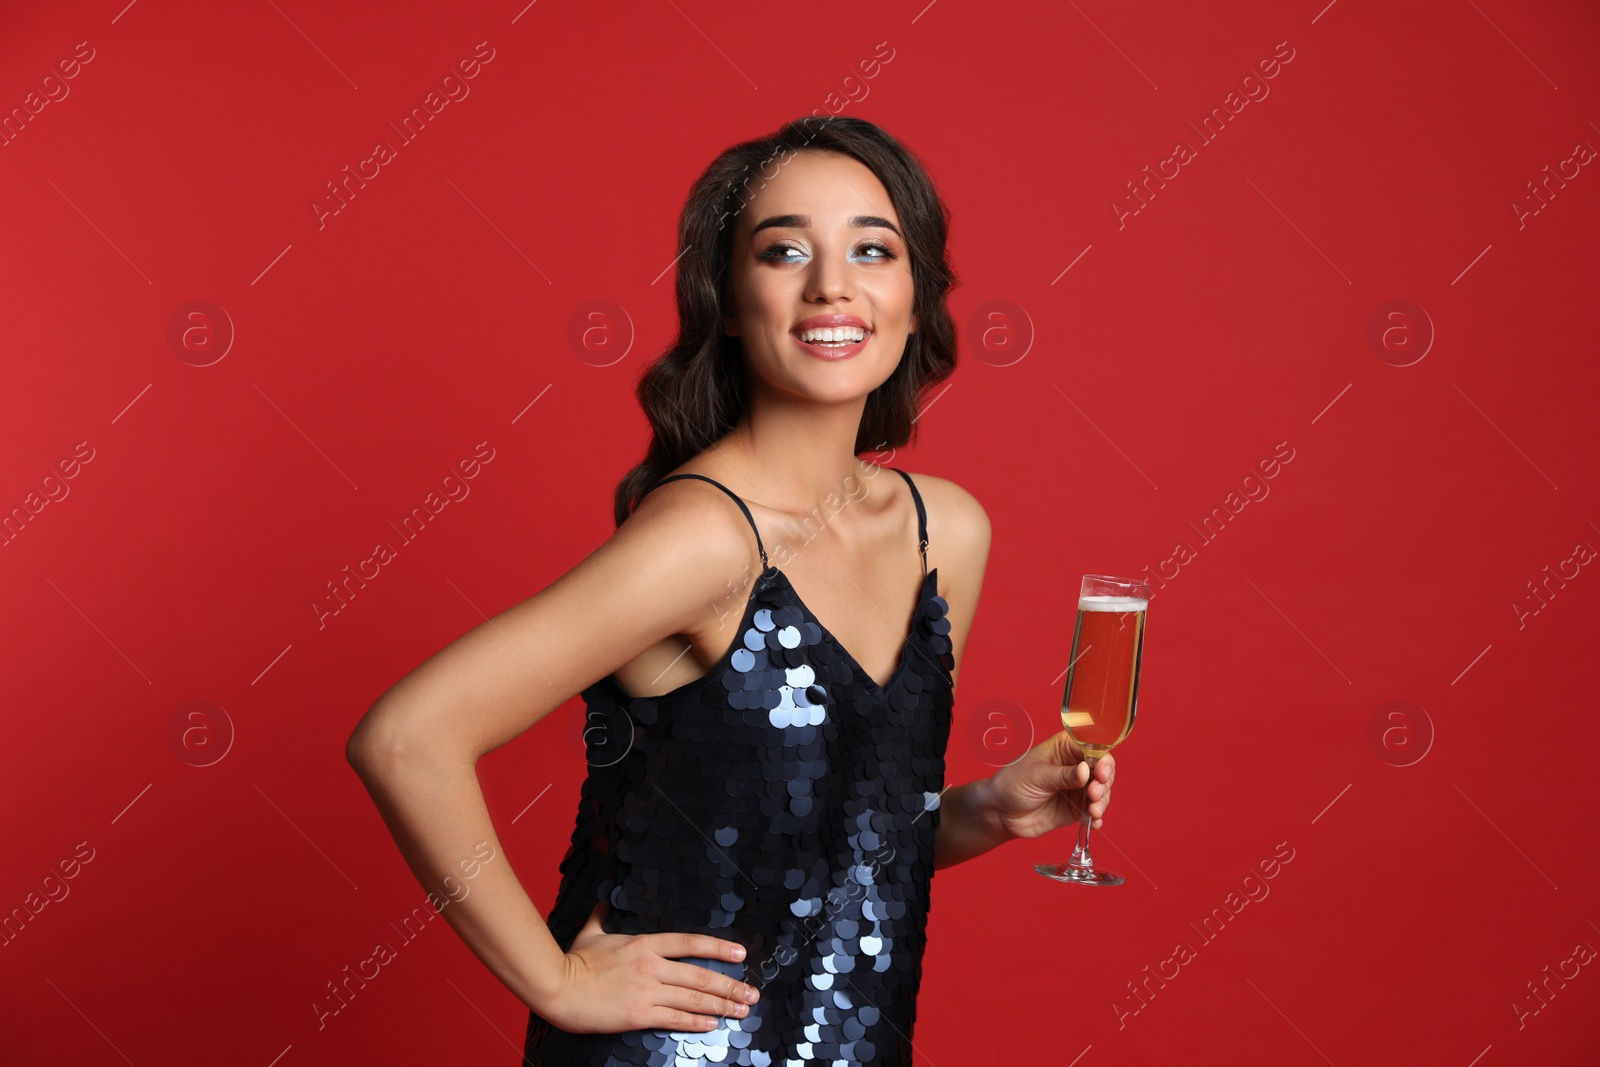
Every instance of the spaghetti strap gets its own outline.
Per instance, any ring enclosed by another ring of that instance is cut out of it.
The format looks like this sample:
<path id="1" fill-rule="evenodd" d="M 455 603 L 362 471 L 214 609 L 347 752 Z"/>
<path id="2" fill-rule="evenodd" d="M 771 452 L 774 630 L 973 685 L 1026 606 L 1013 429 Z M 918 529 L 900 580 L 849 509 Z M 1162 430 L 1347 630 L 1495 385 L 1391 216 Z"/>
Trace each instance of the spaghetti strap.
<path id="1" fill-rule="evenodd" d="M 692 473 L 682 473 L 666 476 L 655 483 L 645 491 L 646 494 L 661 484 L 669 481 L 686 478 L 693 478 L 703 480 L 715 486 L 731 497 L 740 507 L 755 534 L 763 565 L 764 570 L 770 569 L 770 564 L 752 514 L 743 499 L 719 482 L 704 475 Z"/>
<path id="2" fill-rule="evenodd" d="M 926 549 L 929 543 L 927 533 L 926 512 L 923 500 L 910 475 L 904 471 L 897 468 L 889 468 L 899 474 L 906 482 L 911 492 L 918 516 L 919 542 L 919 550 L 921 554 L 923 573 L 926 577 L 927 571 Z"/>

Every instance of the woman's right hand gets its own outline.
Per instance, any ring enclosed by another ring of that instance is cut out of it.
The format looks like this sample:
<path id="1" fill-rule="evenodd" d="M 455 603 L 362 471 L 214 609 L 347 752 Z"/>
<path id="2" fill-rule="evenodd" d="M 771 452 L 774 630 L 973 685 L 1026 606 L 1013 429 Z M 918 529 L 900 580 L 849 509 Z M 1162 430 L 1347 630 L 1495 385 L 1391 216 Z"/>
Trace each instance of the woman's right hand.
<path id="1" fill-rule="evenodd" d="M 740 962 L 746 950 L 735 942 L 706 935 L 684 933 L 608 934 L 601 924 L 611 905 L 601 900 L 572 942 L 558 988 L 542 996 L 534 1010 L 557 1027 L 572 1033 L 609 1033 L 650 1028 L 687 1032 L 714 1030 L 720 1016 L 744 1017 L 760 994 L 754 987 L 711 969 L 674 958 L 691 956 Z"/>

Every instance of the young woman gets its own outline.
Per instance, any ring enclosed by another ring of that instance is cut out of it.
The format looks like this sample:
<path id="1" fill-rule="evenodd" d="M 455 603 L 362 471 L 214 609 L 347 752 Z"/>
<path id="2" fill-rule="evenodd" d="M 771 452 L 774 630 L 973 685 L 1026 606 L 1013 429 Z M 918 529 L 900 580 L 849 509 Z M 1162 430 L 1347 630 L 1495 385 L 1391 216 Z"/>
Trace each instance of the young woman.
<path id="1" fill-rule="evenodd" d="M 908 1065 L 932 873 L 1009 841 L 1076 824 L 1083 803 L 1099 827 L 1116 765 L 1109 755 L 1091 772 L 1065 730 L 988 778 L 946 788 L 943 779 L 954 687 L 986 566 L 991 532 L 983 507 L 956 483 L 860 460 L 910 440 L 921 395 L 955 370 L 945 207 L 917 160 L 889 134 L 863 119 L 802 119 L 722 153 L 695 184 L 679 222 L 678 342 L 642 376 L 637 394 L 655 434 L 646 458 L 617 487 L 614 536 L 544 590 L 454 641 L 382 695 L 356 729 L 347 749 L 409 864 L 430 893 L 474 879 L 442 912 L 474 952 L 530 1009 L 525 1064 L 785 1064 L 794 1060 Z M 580 693 L 587 704 L 589 768 L 548 926 L 506 863 L 466 864 L 478 841 L 498 843 L 473 766 Z"/>

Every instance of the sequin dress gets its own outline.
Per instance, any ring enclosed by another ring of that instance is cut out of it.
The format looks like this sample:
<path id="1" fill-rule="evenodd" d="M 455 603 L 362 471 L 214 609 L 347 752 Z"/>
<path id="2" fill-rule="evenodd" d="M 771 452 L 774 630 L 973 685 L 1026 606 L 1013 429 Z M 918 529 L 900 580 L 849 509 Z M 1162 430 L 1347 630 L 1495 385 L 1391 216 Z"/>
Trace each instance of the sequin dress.
<path id="1" fill-rule="evenodd" d="M 585 690 L 589 765 L 549 927 L 564 952 L 601 899 L 611 902 L 603 927 L 610 933 L 692 932 L 737 941 L 748 950 L 742 962 L 685 957 L 762 990 L 747 1016 L 721 1018 L 715 1030 L 685 1032 L 651 1029 L 605 1034 L 571 1034 L 530 1012 L 523 1063 L 553 1067 L 851 1064 L 909 1065 L 953 698 L 949 608 L 927 566 L 927 511 L 911 477 L 899 470 L 917 509 L 923 584 L 910 633 L 888 684 L 878 685 L 807 607 L 756 537 L 764 569 L 755 581 L 730 648 L 706 674 L 665 694 L 631 698 L 612 675 Z M 709 477 L 680 473 L 710 482 L 734 499 L 756 529 L 745 501 Z"/>

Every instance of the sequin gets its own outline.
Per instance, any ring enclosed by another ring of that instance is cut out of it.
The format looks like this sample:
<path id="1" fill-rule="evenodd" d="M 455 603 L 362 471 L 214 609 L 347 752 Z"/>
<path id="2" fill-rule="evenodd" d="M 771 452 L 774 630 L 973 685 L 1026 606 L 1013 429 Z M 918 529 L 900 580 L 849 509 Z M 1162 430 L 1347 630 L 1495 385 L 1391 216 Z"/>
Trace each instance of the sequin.
<path id="1" fill-rule="evenodd" d="M 661 696 L 631 698 L 611 676 L 582 692 L 589 710 L 610 725 L 608 756 L 591 759 L 548 928 L 565 951 L 599 900 L 612 904 L 604 926 L 609 933 L 692 932 L 737 941 L 748 949 L 744 962 L 684 958 L 755 986 L 763 993 L 746 1017 L 721 1018 L 712 1031 L 637 1030 L 610 1034 L 570 1034 L 531 1012 L 525 1040 L 525 1065 L 700 1067 L 707 1065 L 911 1064 L 911 1052 L 952 703 L 948 607 L 924 558 L 924 581 L 910 632 L 889 682 L 879 687 L 806 606 L 781 570 L 770 566 L 756 579 L 729 652 L 702 677 Z M 911 488 L 924 541 L 927 516 L 910 478 L 897 470 Z"/>

